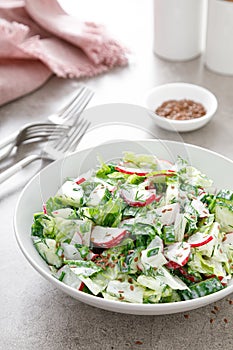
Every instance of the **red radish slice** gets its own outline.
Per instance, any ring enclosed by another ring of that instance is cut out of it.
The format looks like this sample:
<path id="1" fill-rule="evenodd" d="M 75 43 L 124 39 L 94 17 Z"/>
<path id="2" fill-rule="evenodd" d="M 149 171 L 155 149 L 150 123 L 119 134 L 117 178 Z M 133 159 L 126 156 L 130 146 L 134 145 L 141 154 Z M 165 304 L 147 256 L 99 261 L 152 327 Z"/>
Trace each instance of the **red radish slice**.
<path id="1" fill-rule="evenodd" d="M 43 205 L 43 213 L 46 214 L 47 214 L 47 210 L 45 202 Z"/>
<path id="2" fill-rule="evenodd" d="M 222 281 L 224 277 L 222 276 L 218 276 L 214 274 L 210 274 L 212 275 L 207 275 L 205 276 L 207 280 L 208 279 L 217 277 L 220 281 Z"/>
<path id="3" fill-rule="evenodd" d="M 131 206 L 138 207 L 142 207 L 147 205 L 151 203 L 156 200 L 156 196 L 154 191 L 146 190 L 139 190 L 136 188 L 129 188 L 128 190 L 126 189 L 121 190 L 120 196 L 124 199 L 124 201 Z"/>
<path id="4" fill-rule="evenodd" d="M 124 237 L 128 234 L 127 230 L 118 228 L 95 226 L 92 231 L 91 236 L 91 241 L 94 246 L 99 247 L 106 248 L 110 248 L 120 243 Z"/>
<path id="5" fill-rule="evenodd" d="M 187 241 L 190 245 L 190 246 L 194 248 L 195 247 L 199 247 L 204 245 L 210 242 L 214 237 L 214 235 L 212 234 L 203 235 L 203 233 L 199 232 L 196 233 L 189 237 L 188 241 Z"/>
<path id="6" fill-rule="evenodd" d="M 83 282 L 81 282 L 79 288 L 76 288 L 80 291 L 82 291 L 84 289 L 85 285 Z"/>
<path id="7" fill-rule="evenodd" d="M 191 247 L 189 243 L 185 242 L 180 242 L 169 245 L 168 247 L 164 252 L 165 257 L 171 262 L 173 262 L 179 265 L 180 266 L 184 266 L 188 261 L 191 250 Z"/>
<path id="8" fill-rule="evenodd" d="M 161 194 L 160 196 L 156 196 L 155 201 L 158 202 L 161 200 L 162 196 Z"/>
<path id="9" fill-rule="evenodd" d="M 191 247 L 199 247 L 206 244 L 214 239 L 218 237 L 218 235 L 220 227 L 218 222 L 214 222 L 208 234 L 205 234 L 198 232 L 189 237 L 188 242 L 189 244 L 190 242 Z"/>
<path id="10" fill-rule="evenodd" d="M 90 170 L 86 172 L 79 175 L 74 181 L 75 183 L 79 185 L 80 184 L 84 182 L 85 181 L 90 178 L 93 172 L 93 169 L 90 169 Z"/>
<path id="11" fill-rule="evenodd" d="M 90 251 L 87 256 L 87 260 L 91 260 L 94 261 L 98 256 L 99 258 L 99 254 L 94 253 L 91 251 Z"/>
<path id="12" fill-rule="evenodd" d="M 179 267 L 179 270 L 182 275 L 187 279 L 192 282 L 197 283 L 201 281 L 196 277 L 195 276 L 188 273 L 185 268 L 181 267 Z"/>
<path id="13" fill-rule="evenodd" d="M 217 277 L 223 286 L 226 286 L 228 284 L 228 280 L 227 277 L 219 276 L 214 276 Z"/>
<path id="14" fill-rule="evenodd" d="M 158 159 L 157 162 L 158 166 L 160 170 L 172 170 L 173 166 L 174 166 L 170 161 L 162 159 Z"/>
<path id="15" fill-rule="evenodd" d="M 205 190 L 201 188 L 199 188 L 198 191 L 198 199 L 200 200 L 205 196 L 207 192 L 205 192 Z"/>
<path id="16" fill-rule="evenodd" d="M 147 174 L 152 171 L 150 169 L 146 169 L 134 168 L 126 167 L 119 165 L 115 167 L 115 171 L 116 170 L 125 174 L 129 174 L 130 175 L 135 174 L 139 176 L 143 176 L 147 175 Z"/>
<path id="17" fill-rule="evenodd" d="M 226 286 L 228 281 L 226 277 L 220 276 L 218 276 L 214 274 L 206 276 L 206 279 L 214 278 L 218 278 L 222 285 L 225 286 Z"/>
<path id="18" fill-rule="evenodd" d="M 179 269 L 180 267 L 180 265 L 172 261 L 169 261 L 165 266 L 169 269 Z"/>
<path id="19" fill-rule="evenodd" d="M 155 172 L 150 176 L 148 176 L 148 180 L 152 182 L 157 183 L 164 182 L 166 178 L 167 177 L 172 176 L 176 173 L 175 172 L 174 170 L 160 170 L 162 171 Z"/>
<path id="20" fill-rule="evenodd" d="M 80 185 L 82 183 L 86 181 L 87 180 L 83 177 L 81 178 L 80 178 L 76 180 L 75 179 L 76 184 Z"/>

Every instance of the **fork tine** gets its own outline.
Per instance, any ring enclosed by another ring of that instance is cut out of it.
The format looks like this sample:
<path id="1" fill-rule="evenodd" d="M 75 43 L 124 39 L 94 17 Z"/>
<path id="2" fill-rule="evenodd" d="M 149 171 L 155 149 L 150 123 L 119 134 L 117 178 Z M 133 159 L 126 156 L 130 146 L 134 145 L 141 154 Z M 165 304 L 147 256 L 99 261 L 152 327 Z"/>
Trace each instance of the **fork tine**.
<path id="1" fill-rule="evenodd" d="M 77 139 L 78 135 L 80 135 L 84 129 L 87 123 L 87 121 L 83 119 L 78 126 L 78 128 L 74 127 L 74 130 L 72 130 L 72 134 L 70 135 L 69 140 L 66 144 L 64 150 L 65 148 L 65 152 L 66 151 L 72 147 L 73 142 Z"/>
<path id="2" fill-rule="evenodd" d="M 64 151 L 67 152 L 73 152 L 76 148 L 79 143 L 87 130 L 89 127 L 91 123 L 84 120 L 80 126 L 79 128 L 75 129 L 74 130 L 73 134 L 69 141 L 71 141 L 65 145 L 65 147 Z"/>
<path id="3" fill-rule="evenodd" d="M 78 145 L 88 129 L 90 127 L 91 123 L 92 122 L 86 122 L 85 126 L 84 124 L 82 130 L 80 130 L 79 134 L 75 139 L 71 148 L 70 151 L 71 152 L 75 151 Z"/>
<path id="4" fill-rule="evenodd" d="M 1 160 L 8 156 L 14 148 L 27 141 L 34 138 L 39 140 L 41 138 L 45 139 L 48 138 L 48 140 L 55 139 L 60 136 L 60 129 L 57 131 L 54 125 L 55 124 L 65 127 L 65 122 L 73 118 L 73 122 L 67 123 L 67 127 L 73 124 L 76 126 L 78 125 L 78 121 L 82 112 L 93 96 L 93 92 L 88 88 L 83 86 L 79 87 L 78 91 L 69 103 L 60 110 L 52 115 L 48 116 L 48 121 L 52 123 L 43 123 L 38 122 L 25 125 L 17 131 L 6 137 L 2 140 L 0 140 L 0 151 L 2 151 L 0 155 L 0 160 Z M 52 135 L 50 139 L 48 136 L 49 130 Z"/>
<path id="5" fill-rule="evenodd" d="M 56 125 L 49 123 L 41 123 L 43 124 L 38 124 L 30 125 L 21 129 L 19 134 L 17 135 L 16 139 L 19 140 L 27 137 L 31 135 L 32 134 L 39 133 L 43 131 L 49 131 L 51 132 L 55 130 L 63 131 L 69 127 L 65 125 Z"/>
<path id="6" fill-rule="evenodd" d="M 80 99 L 76 105 L 75 103 L 70 114 L 69 118 L 73 117 L 75 113 L 77 116 L 69 131 L 65 134 L 62 140 L 58 140 L 57 142 L 54 142 L 52 146 L 56 148 L 57 150 L 61 150 L 63 148 L 68 146 L 72 140 L 72 135 L 74 135 L 74 127 L 77 127 L 78 130 L 83 128 L 82 127 L 82 123 L 85 123 L 85 121 L 81 121 L 81 124 L 79 119 L 80 117 L 82 112 L 85 108 L 93 96 L 94 95 L 93 91 L 90 90 L 86 88 L 80 102 Z"/>
<path id="7" fill-rule="evenodd" d="M 52 145 L 51 146 L 55 148 L 56 148 L 57 151 L 67 152 L 66 151 L 70 150 L 70 149 L 75 141 L 78 139 L 76 138 L 84 135 L 82 134 L 86 131 L 87 121 L 83 119 L 82 119 L 77 128 L 76 126 L 71 127 L 71 128 L 69 131 L 62 139 L 54 141 Z M 90 123 L 89 121 L 88 126 L 89 128 Z"/>
<path id="8" fill-rule="evenodd" d="M 91 123 L 86 121 L 83 121 L 80 128 L 72 127 L 73 133 L 72 135 L 71 133 L 72 138 L 72 142 L 67 143 L 66 148 L 59 151 L 55 146 L 54 148 L 50 140 L 48 147 L 40 152 L 40 154 L 36 154 L 28 156 L 12 166 L 8 169 L 2 173 L 0 175 L 0 183 L 7 179 L 18 171 L 20 170 L 32 162 L 39 159 L 48 159 L 53 160 L 65 157 L 65 151 L 68 151 L 70 153 L 74 151 L 84 135 Z"/>
<path id="9" fill-rule="evenodd" d="M 85 91 L 86 87 L 84 86 L 82 86 L 80 90 L 78 92 L 73 98 L 68 105 L 64 106 L 61 110 L 57 115 L 57 116 L 60 120 L 61 123 L 65 121 L 66 120 L 68 115 L 69 115 L 70 110 L 72 110 L 72 107 L 75 103 L 76 105 L 77 99 L 78 99 L 81 94 L 82 96 L 83 91 Z"/>
<path id="10" fill-rule="evenodd" d="M 16 139 L 15 146 L 19 146 L 20 144 L 25 142 L 31 139 L 36 138 L 42 137 L 57 136 L 61 135 L 67 129 L 68 131 L 68 126 L 62 125 L 56 126 L 52 124 L 42 124 L 41 126 L 39 125 L 34 125 L 33 127 L 29 127 L 21 132 L 17 137 Z"/>
<path id="11" fill-rule="evenodd" d="M 14 147 L 18 147 L 21 143 L 22 144 L 29 142 L 32 138 L 34 142 L 38 142 L 41 141 L 43 142 L 52 140 L 56 140 L 61 137 L 64 133 L 64 130 L 68 130 L 68 126 L 65 128 L 56 128 L 54 129 L 54 125 L 50 124 L 52 125 L 54 130 L 42 130 L 36 129 L 34 132 L 32 131 L 28 134 L 25 132 L 18 135 L 16 141 L 8 146 L 4 151 L 3 154 L 1 151 L 0 157 L 0 161 L 4 159 L 11 153 Z"/>
<path id="12" fill-rule="evenodd" d="M 69 137 L 67 132 L 64 136 L 53 142 L 50 141 L 43 150 L 42 153 L 41 158 L 47 159 L 54 160 L 65 157 L 67 153 L 68 154 L 76 150 L 77 146 L 81 140 L 89 126 L 91 125 L 91 122 L 85 121 L 87 120 L 82 120 L 79 126 L 78 127 L 74 126 L 70 128 L 69 135 Z"/>
<path id="13" fill-rule="evenodd" d="M 74 97 L 69 105 L 64 107 L 63 111 L 62 109 L 58 116 L 61 121 L 63 123 L 69 120 L 73 114 L 71 114 L 76 105 L 80 102 L 78 101 L 82 101 L 84 95 L 88 88 L 84 86 L 83 86 L 75 97 Z"/>
<path id="14" fill-rule="evenodd" d="M 82 122 L 84 121 L 81 121 L 81 123 L 79 123 L 78 127 L 75 125 L 70 128 L 67 133 L 65 133 L 63 137 L 59 140 L 54 141 L 52 145 L 54 147 L 58 150 L 61 150 L 66 151 L 70 144 L 72 140 L 73 136 L 82 126 Z"/>
<path id="15" fill-rule="evenodd" d="M 77 116 L 74 123 L 73 124 L 74 126 L 75 122 L 76 124 L 80 115 L 87 105 L 93 96 L 94 94 L 94 92 L 88 89 L 84 92 L 84 93 L 82 97 L 80 102 L 75 104 L 70 112 L 69 119 L 77 115 Z"/>
<path id="16" fill-rule="evenodd" d="M 84 86 L 80 89 L 78 93 L 68 105 L 63 108 L 59 114 L 55 114 L 49 117 L 49 120 L 53 122 L 54 123 L 60 124 L 65 123 L 71 119 L 75 118 L 75 122 L 79 117 L 79 113 L 81 113 L 88 103 L 92 97 L 94 93 L 88 88 Z M 72 124 L 73 126 L 73 123 L 69 123 Z"/>
<path id="17" fill-rule="evenodd" d="M 60 132 L 58 133 L 66 132 L 64 131 L 69 129 L 70 128 L 66 125 L 61 125 L 57 126 L 53 124 L 49 124 L 48 126 L 40 127 L 31 128 L 31 129 L 25 131 L 25 135 L 26 137 L 29 136 L 39 133 L 45 132 L 49 132 L 50 134 L 54 132 Z"/>
<path id="18" fill-rule="evenodd" d="M 27 135 L 27 136 L 23 142 L 23 144 L 24 143 L 26 143 L 28 141 L 33 140 L 31 139 L 44 138 L 53 139 L 63 135 L 64 131 L 65 130 L 56 131 L 55 129 L 51 134 L 51 131 L 47 130 L 49 131 L 36 132 L 38 133 Z M 17 141 L 15 146 L 17 146 L 22 143 L 22 142 L 18 142 L 17 144 Z"/>
<path id="19" fill-rule="evenodd" d="M 30 124 L 21 128 L 20 130 L 28 131 L 40 128 L 48 127 L 49 128 L 56 128 L 54 127 L 63 128 L 67 128 L 67 126 L 58 124 L 52 124 L 48 122 L 46 124 L 46 122 L 44 123 L 36 123 Z"/>

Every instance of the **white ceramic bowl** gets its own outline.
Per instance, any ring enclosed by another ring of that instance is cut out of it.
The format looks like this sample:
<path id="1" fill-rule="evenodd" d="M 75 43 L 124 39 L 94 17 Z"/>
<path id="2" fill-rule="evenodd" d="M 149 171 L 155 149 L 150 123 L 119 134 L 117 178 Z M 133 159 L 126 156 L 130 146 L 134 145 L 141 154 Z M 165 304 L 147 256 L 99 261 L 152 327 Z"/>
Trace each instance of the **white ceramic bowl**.
<path id="1" fill-rule="evenodd" d="M 44 277 L 56 287 L 71 296 L 90 305 L 112 311 L 132 314 L 151 315 L 168 314 L 187 311 L 201 307 L 214 302 L 224 297 L 233 292 L 233 281 L 224 289 L 210 295 L 191 300 L 173 303 L 159 304 L 138 304 L 124 303 L 116 301 L 110 301 L 84 293 L 68 286 L 53 277 L 47 265 L 41 258 L 36 250 L 33 246 L 31 238 L 31 226 L 33 219 L 33 213 L 41 211 L 42 203 L 51 196 L 54 195 L 66 177 L 74 177 L 83 172 L 97 165 L 97 156 L 100 154 L 105 161 L 121 156 L 123 151 L 133 151 L 137 153 L 145 153 L 152 154 L 156 151 L 156 155 L 160 158 L 172 161 L 179 155 L 184 158 L 214 180 L 216 186 L 220 188 L 232 188 L 233 161 L 211 151 L 196 146 L 172 141 L 156 140 L 140 140 L 138 141 L 117 141 L 101 145 L 94 148 L 88 149 L 75 153 L 64 159 L 54 162 L 44 169 L 29 182 L 21 194 L 17 204 L 14 219 L 14 224 L 17 242 L 23 253 L 31 265 Z M 224 169 L 224 177 L 222 175 Z"/>
<path id="2" fill-rule="evenodd" d="M 186 132 L 195 130 L 200 128 L 209 122 L 215 113 L 218 105 L 216 97 L 208 90 L 200 86 L 192 84 L 182 83 L 171 83 L 169 84 L 161 85 L 154 88 L 148 92 L 145 98 L 145 105 L 148 110 L 150 115 L 158 126 L 167 130 L 178 132 Z M 199 118 L 188 120 L 171 120 L 161 116 L 157 115 L 154 111 L 164 102 L 172 99 L 179 100 L 186 99 L 190 99 L 203 105 L 207 111 L 206 115 Z"/>

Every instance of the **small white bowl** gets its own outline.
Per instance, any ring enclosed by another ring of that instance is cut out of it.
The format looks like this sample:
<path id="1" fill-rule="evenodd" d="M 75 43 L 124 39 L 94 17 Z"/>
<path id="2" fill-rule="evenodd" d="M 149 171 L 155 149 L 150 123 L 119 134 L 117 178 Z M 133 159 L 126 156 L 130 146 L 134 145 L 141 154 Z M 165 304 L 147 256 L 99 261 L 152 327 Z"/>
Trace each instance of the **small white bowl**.
<path id="1" fill-rule="evenodd" d="M 161 85 L 154 88 L 147 93 L 145 100 L 145 105 L 148 110 L 150 115 L 158 126 L 167 130 L 177 132 L 186 132 L 198 129 L 208 123 L 215 113 L 218 105 L 217 100 L 213 93 L 206 89 L 200 86 L 192 84 L 182 83 L 171 83 L 169 84 Z M 202 104 L 205 108 L 207 112 L 204 116 L 198 118 L 187 120 L 173 120 L 162 117 L 156 114 L 155 111 L 163 102 L 174 99 L 177 100 L 189 99 Z"/>

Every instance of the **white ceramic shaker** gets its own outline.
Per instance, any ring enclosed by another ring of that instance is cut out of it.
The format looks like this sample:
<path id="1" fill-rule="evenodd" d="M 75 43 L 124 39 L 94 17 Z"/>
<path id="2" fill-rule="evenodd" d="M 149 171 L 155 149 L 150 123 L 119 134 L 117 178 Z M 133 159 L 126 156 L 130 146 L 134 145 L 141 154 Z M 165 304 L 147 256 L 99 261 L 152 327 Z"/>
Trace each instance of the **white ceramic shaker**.
<path id="1" fill-rule="evenodd" d="M 207 27 L 206 45 L 205 62 L 207 67 L 212 70 L 220 74 L 233 75 L 233 2 L 224 0 L 209 0 L 208 12 Z"/>
<path id="2" fill-rule="evenodd" d="M 207 4 L 207 0 L 154 0 L 154 44 L 153 42 L 154 49 L 154 53 L 163 58 L 170 60 L 183 61 L 192 59 L 200 55 L 204 48 L 205 41 L 206 25 Z"/>

